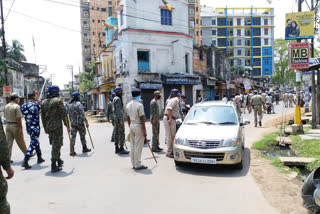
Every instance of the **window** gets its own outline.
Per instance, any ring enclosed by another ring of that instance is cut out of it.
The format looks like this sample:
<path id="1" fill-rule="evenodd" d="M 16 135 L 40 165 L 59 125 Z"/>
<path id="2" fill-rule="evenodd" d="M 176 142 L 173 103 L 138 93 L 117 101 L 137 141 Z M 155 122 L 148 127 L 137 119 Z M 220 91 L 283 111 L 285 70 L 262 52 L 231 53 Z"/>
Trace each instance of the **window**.
<path id="1" fill-rule="evenodd" d="M 88 17 L 89 15 L 90 14 L 86 11 L 85 13 L 84 11 L 84 17 Z"/>
<path id="2" fill-rule="evenodd" d="M 264 35 L 268 35 L 268 29 L 264 29 Z"/>
<path id="3" fill-rule="evenodd" d="M 185 63 L 186 69 L 186 73 L 189 73 L 189 58 L 188 54 L 185 54 Z"/>
<path id="4" fill-rule="evenodd" d="M 265 74 L 268 75 L 269 73 L 269 69 L 265 69 Z"/>
<path id="5" fill-rule="evenodd" d="M 196 19 L 196 24 L 199 24 L 199 19 Z"/>
<path id="6" fill-rule="evenodd" d="M 193 8 L 189 8 L 189 15 L 194 16 L 195 12 Z"/>
<path id="7" fill-rule="evenodd" d="M 240 36 L 241 36 L 241 29 L 237 29 L 237 35 Z"/>
<path id="8" fill-rule="evenodd" d="M 238 65 L 242 65 L 242 60 L 240 59 L 238 59 Z"/>
<path id="9" fill-rule="evenodd" d="M 87 45 L 84 46 L 85 50 L 86 49 L 90 47 Z"/>
<path id="10" fill-rule="evenodd" d="M 197 36 L 199 36 L 199 31 L 197 31 Z"/>
<path id="11" fill-rule="evenodd" d="M 203 32 L 201 29 L 201 35 L 202 37 L 202 32 Z"/>
<path id="12" fill-rule="evenodd" d="M 106 35 L 103 31 L 102 36 L 104 36 L 105 38 Z"/>
<path id="13" fill-rule="evenodd" d="M 109 1 L 108 4 L 111 5 L 112 5 L 112 1 Z"/>
<path id="14" fill-rule="evenodd" d="M 241 19 L 237 19 L 237 25 L 240 26 L 241 24 Z"/>
<path id="15" fill-rule="evenodd" d="M 229 33 L 230 36 L 233 36 L 233 30 L 230 30 Z"/>
<path id="16" fill-rule="evenodd" d="M 92 32 L 92 35 L 95 35 L 95 32 Z"/>
<path id="17" fill-rule="evenodd" d="M 101 12 L 106 12 L 106 8 L 101 8 Z"/>
<path id="18" fill-rule="evenodd" d="M 240 46 L 241 46 L 241 40 L 239 38 L 237 41 L 237 45 Z"/>
<path id="19" fill-rule="evenodd" d="M 164 25 L 172 25 L 172 12 L 166 9 L 161 9 L 161 24 Z M 197 25 L 198 23 L 199 19 L 198 21 L 197 19 Z"/>
<path id="20" fill-rule="evenodd" d="M 268 19 L 264 19 L 264 25 L 268 25 Z"/>
<path id="21" fill-rule="evenodd" d="M 237 54 L 239 57 L 242 53 L 242 51 L 241 50 L 237 50 Z"/>
<path id="22" fill-rule="evenodd" d="M 108 13 L 109 17 L 112 16 L 113 12 L 113 11 L 112 7 L 108 7 Z"/>
<path id="23" fill-rule="evenodd" d="M 84 33 L 84 37 L 87 37 L 89 35 L 86 33 Z"/>
<path id="24" fill-rule="evenodd" d="M 264 52 L 265 55 L 269 55 L 268 49 L 265 49 Z"/>
<path id="25" fill-rule="evenodd" d="M 196 7 L 196 12 L 198 12 L 198 7 Z"/>
<path id="26" fill-rule="evenodd" d="M 93 18 L 92 20 L 93 24 L 95 21 Z"/>
<path id="27" fill-rule="evenodd" d="M 212 30 L 212 35 L 216 35 L 216 30 Z"/>
<path id="28" fill-rule="evenodd" d="M 268 45 L 268 39 L 264 39 L 264 45 Z"/>
<path id="29" fill-rule="evenodd" d="M 217 45 L 217 41 L 216 40 L 212 40 L 212 45 L 216 46 Z"/>
<path id="30" fill-rule="evenodd" d="M 150 71 L 149 62 L 149 52 L 147 51 L 137 51 L 138 65 L 138 71 Z"/>
<path id="31" fill-rule="evenodd" d="M 100 23 L 100 20 L 98 20 L 98 23 Z"/>
<path id="32" fill-rule="evenodd" d="M 120 13 L 120 24 L 122 27 L 123 23 L 123 10 L 121 10 Z"/>
<path id="33" fill-rule="evenodd" d="M 268 65 L 269 64 L 269 60 L 267 59 L 265 59 L 265 65 Z"/>
<path id="34" fill-rule="evenodd" d="M 212 25 L 215 26 L 216 24 L 216 20 L 214 18 L 212 21 Z"/>
<path id="35" fill-rule="evenodd" d="M 98 12 L 100 9 L 98 6 L 97 8 Z"/>

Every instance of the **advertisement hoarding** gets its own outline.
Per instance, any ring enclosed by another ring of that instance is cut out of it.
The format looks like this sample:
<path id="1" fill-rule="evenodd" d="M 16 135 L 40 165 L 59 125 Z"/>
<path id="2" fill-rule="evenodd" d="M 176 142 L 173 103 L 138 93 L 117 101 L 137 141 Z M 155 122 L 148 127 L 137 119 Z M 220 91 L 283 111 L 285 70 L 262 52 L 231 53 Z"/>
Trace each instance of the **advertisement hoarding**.
<path id="1" fill-rule="evenodd" d="M 299 70 L 300 69 L 304 69 L 309 68 L 309 54 L 310 56 L 309 44 L 308 42 L 304 42 L 302 43 L 290 43 L 289 46 L 289 53 L 290 65 L 290 69 L 295 69 Z"/>
<path id="2" fill-rule="evenodd" d="M 299 12 L 286 14 L 285 25 L 286 26 L 285 31 L 285 39 L 288 40 L 305 39 L 310 38 L 314 38 L 314 22 L 315 12 L 313 11 L 309 11 L 305 12 Z"/>

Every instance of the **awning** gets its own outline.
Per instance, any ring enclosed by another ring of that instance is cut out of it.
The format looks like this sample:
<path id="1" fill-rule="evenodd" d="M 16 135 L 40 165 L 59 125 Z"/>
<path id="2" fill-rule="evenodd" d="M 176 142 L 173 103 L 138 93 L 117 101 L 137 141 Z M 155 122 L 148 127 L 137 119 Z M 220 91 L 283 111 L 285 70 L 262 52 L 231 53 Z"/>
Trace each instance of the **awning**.
<path id="1" fill-rule="evenodd" d="M 161 78 L 164 84 L 168 84 L 185 85 L 197 85 L 201 84 L 201 82 L 198 76 L 192 75 L 188 75 L 179 73 L 176 73 L 172 74 L 163 74 L 162 73 Z"/>
<path id="2" fill-rule="evenodd" d="M 140 89 L 148 89 L 159 90 L 163 88 L 163 82 L 159 80 L 148 81 L 144 81 L 134 80 L 137 82 Z"/>

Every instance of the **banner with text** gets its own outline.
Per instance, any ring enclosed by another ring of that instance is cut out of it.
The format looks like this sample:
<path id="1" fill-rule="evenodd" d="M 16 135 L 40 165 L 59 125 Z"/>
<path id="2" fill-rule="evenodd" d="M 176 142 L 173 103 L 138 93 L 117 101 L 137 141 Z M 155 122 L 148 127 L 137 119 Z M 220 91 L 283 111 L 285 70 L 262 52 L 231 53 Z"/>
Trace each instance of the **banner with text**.
<path id="1" fill-rule="evenodd" d="M 286 18 L 285 39 L 287 40 L 292 40 L 301 39 L 314 38 L 314 22 L 315 12 L 313 11 L 309 11 L 305 12 L 299 12 L 286 14 Z"/>
<path id="2" fill-rule="evenodd" d="M 305 42 L 301 43 L 290 43 L 289 46 L 289 53 L 290 65 L 290 69 L 295 69 L 299 70 L 300 69 L 304 69 L 309 68 L 309 55 L 310 53 L 309 48 L 309 44 L 308 42 Z"/>

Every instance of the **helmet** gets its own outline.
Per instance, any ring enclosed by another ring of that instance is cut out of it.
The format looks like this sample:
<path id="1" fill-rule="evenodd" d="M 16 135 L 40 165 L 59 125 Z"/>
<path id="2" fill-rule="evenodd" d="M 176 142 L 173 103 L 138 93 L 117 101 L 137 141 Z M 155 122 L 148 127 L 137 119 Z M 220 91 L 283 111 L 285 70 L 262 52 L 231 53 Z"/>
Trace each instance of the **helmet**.
<path id="1" fill-rule="evenodd" d="M 60 90 L 58 86 L 54 85 L 53 85 L 49 87 L 48 90 L 49 93 L 56 92 L 60 92 Z"/>
<path id="2" fill-rule="evenodd" d="M 72 98 L 80 97 L 80 93 L 79 92 L 76 92 L 72 93 Z"/>
<path id="3" fill-rule="evenodd" d="M 118 93 L 123 91 L 123 89 L 122 88 L 118 86 L 118 87 L 115 88 L 114 93 Z"/>
<path id="4" fill-rule="evenodd" d="M 172 89 L 171 92 L 171 97 L 173 95 L 174 96 L 178 96 L 180 92 L 179 91 L 178 89 Z"/>

